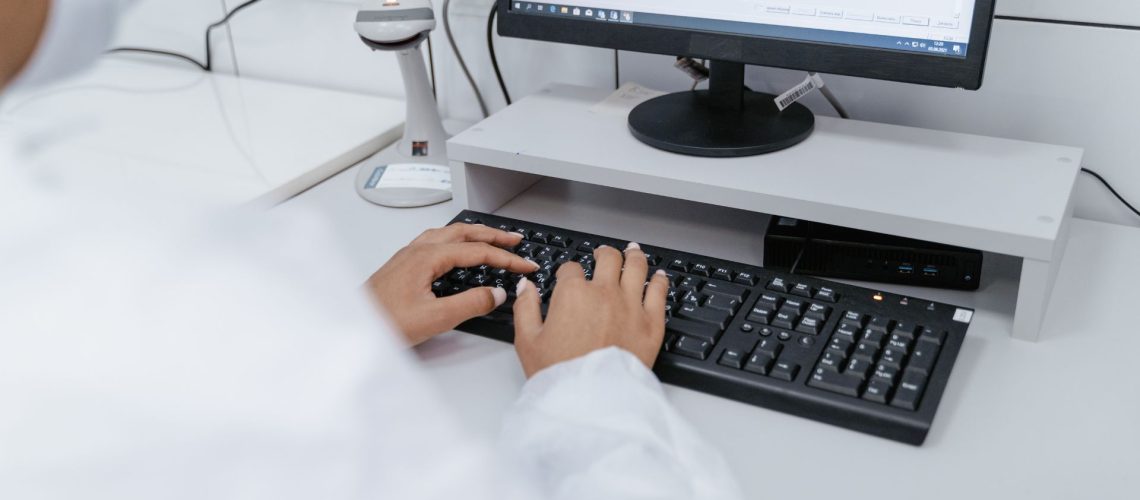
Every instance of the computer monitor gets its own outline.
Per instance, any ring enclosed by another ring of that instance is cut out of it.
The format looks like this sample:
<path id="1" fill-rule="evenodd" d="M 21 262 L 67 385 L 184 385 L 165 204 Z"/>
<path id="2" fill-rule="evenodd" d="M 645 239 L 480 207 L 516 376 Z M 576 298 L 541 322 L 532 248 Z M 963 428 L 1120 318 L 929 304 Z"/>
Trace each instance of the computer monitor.
<path id="1" fill-rule="evenodd" d="M 505 36 L 712 60 L 709 90 L 670 94 L 642 103 L 629 114 L 630 130 L 637 139 L 660 149 L 697 156 L 725 157 L 761 154 L 794 146 L 807 138 L 814 128 L 815 118 L 805 106 L 795 104 L 780 113 L 772 96 L 752 91 L 744 87 L 744 65 L 751 64 L 919 84 L 975 90 L 981 86 L 995 0 L 567 0 L 575 3 L 554 3 L 513 0 L 499 0 L 499 33 Z"/>

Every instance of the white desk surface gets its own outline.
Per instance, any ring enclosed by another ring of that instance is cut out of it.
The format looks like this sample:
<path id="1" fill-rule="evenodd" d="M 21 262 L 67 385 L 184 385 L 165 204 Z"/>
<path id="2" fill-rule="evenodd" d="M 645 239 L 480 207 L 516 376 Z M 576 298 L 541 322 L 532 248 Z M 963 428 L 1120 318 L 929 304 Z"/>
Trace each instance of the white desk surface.
<path id="1" fill-rule="evenodd" d="M 145 187 L 167 184 L 212 193 L 224 201 L 272 203 L 284 200 L 354 164 L 400 138 L 405 112 L 404 101 L 204 72 L 194 68 L 135 61 L 131 56 L 112 55 L 104 57 L 91 72 L 52 87 L 6 98 L 0 111 L 0 127 L 50 134 L 51 149 L 44 153 L 47 163 L 79 170 L 98 165 L 100 175 L 118 176 L 117 182 Z"/>
<path id="2" fill-rule="evenodd" d="M 1009 338 L 1017 270 L 1015 259 L 989 258 L 981 291 L 974 293 L 881 286 L 881 288 L 978 308 L 926 445 L 914 447 L 667 385 L 668 397 L 727 458 L 751 498 L 933 499 L 1012 498 L 1055 499 L 1134 499 L 1140 463 L 1140 372 L 1137 368 L 1140 340 L 1134 312 L 1140 273 L 1135 261 L 1140 244 L 1140 230 L 1077 219 L 1040 343 L 1030 343 Z M 758 264 L 763 215 L 546 179 L 499 211 L 503 215 L 615 236 Z M 491 439 L 498 431 L 501 416 L 515 398 L 524 379 L 511 346 L 453 331 L 421 346 L 417 351 L 441 392 L 474 431 Z M 461 209 L 449 203 L 423 209 L 397 210 L 369 205 L 353 193 L 353 170 L 338 175 L 278 208 L 292 210 L 304 207 L 324 211 L 344 241 L 348 255 L 363 280 L 399 248 L 424 229 L 445 224 Z"/>

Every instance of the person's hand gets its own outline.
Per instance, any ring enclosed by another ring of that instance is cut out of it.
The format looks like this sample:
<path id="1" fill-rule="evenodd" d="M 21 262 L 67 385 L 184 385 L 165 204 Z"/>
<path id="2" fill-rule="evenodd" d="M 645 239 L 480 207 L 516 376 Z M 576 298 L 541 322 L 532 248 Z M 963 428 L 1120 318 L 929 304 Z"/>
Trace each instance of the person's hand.
<path id="1" fill-rule="evenodd" d="M 573 262 L 563 263 L 557 272 L 557 281 L 545 321 L 541 314 L 539 294 L 534 284 L 525 279 L 520 281 L 514 306 L 515 346 L 527 377 L 555 364 L 580 357 L 602 348 L 616 346 L 631 352 L 649 367 L 653 365 L 664 338 L 666 296 L 669 286 L 667 275 L 662 270 L 654 274 L 647 287 L 645 283 L 648 270 L 646 254 L 632 242 L 623 253 L 611 247 L 598 247 L 594 253 L 596 262 L 593 281 L 586 281 L 580 264 Z"/>
<path id="2" fill-rule="evenodd" d="M 473 267 L 486 264 L 493 268 L 506 269 L 513 273 L 524 274 L 535 272 L 539 266 L 504 249 L 516 247 L 522 239 L 522 234 L 507 232 L 480 225 L 454 224 L 443 228 L 429 230 L 399 251 L 382 267 L 368 279 L 366 286 L 406 338 L 411 345 L 419 344 L 438 334 L 451 330 L 464 321 L 487 314 L 506 301 L 507 292 L 500 288 L 485 287 L 475 288 L 449 297 L 437 298 L 431 290 L 432 282 L 455 268 Z"/>

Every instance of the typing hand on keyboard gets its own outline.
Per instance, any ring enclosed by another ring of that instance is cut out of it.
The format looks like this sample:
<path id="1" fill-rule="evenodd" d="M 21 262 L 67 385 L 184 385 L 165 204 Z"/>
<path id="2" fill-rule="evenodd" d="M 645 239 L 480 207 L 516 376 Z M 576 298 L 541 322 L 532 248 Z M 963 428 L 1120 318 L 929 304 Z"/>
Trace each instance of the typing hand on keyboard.
<path id="1" fill-rule="evenodd" d="M 465 321 L 487 314 L 506 301 L 507 293 L 491 281 L 456 294 L 440 298 L 433 293 L 432 285 L 436 278 L 455 268 L 487 266 L 522 274 L 536 272 L 539 266 L 505 249 L 517 247 L 522 239 L 522 235 L 480 225 L 454 224 L 444 228 L 428 230 L 398 252 L 368 280 L 366 286 L 411 345 L 419 344 L 438 334 L 451 330 Z"/>
<path id="2" fill-rule="evenodd" d="M 665 327 L 666 296 L 669 286 L 667 277 L 662 270 L 650 275 L 646 255 L 637 244 L 631 243 L 623 253 L 609 246 L 598 247 L 593 253 L 595 262 L 592 281 L 586 281 L 584 268 L 577 262 L 564 262 L 556 272 L 557 283 L 544 321 L 542 313 L 542 300 L 539 289 L 525 277 L 519 281 L 513 313 L 515 324 L 515 346 L 527 377 L 558 363 L 580 357 L 602 348 L 617 346 L 630 352 L 651 368 L 661 348 Z"/>

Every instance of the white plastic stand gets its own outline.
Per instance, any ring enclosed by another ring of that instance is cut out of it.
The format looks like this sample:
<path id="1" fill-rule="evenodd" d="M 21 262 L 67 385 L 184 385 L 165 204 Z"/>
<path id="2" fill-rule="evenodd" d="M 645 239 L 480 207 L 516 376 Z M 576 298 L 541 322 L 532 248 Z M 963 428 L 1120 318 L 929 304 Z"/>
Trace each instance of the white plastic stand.
<path id="1" fill-rule="evenodd" d="M 627 132 L 627 110 L 599 105 L 611 91 L 558 85 L 515 104 L 457 136 L 448 143 L 456 200 L 461 207 L 492 213 L 545 176 L 914 238 L 1020 257 L 1023 261 L 1012 335 L 1018 339 L 1037 340 L 1066 243 L 1072 211 L 1071 201 L 1083 154 L 1081 149 L 856 121 L 818 117 L 816 131 L 805 143 L 788 150 L 758 157 L 734 159 L 702 159 L 662 152 L 640 143 Z"/>

